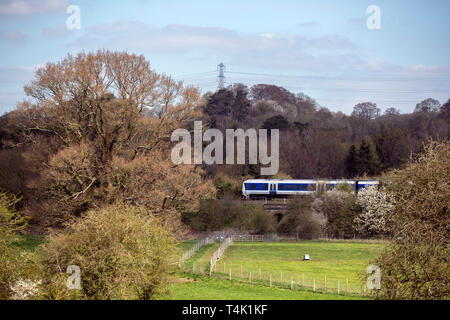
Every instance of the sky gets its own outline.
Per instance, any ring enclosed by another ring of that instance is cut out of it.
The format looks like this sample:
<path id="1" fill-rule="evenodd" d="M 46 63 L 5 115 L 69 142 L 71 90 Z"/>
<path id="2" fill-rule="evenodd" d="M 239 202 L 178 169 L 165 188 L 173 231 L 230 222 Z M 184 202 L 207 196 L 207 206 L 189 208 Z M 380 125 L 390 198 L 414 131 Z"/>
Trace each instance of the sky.
<path id="1" fill-rule="evenodd" d="M 259 83 L 280 85 L 295 93 L 303 92 L 317 101 L 320 106 L 349 114 L 358 102 L 374 101 L 382 111 L 393 106 L 403 113 L 411 113 L 418 102 L 431 97 L 443 103 L 450 98 L 450 1 L 385 0 L 277 0 L 230 0 L 226 1 L 200 0 L 0 0 L 0 115 L 14 109 L 19 102 L 29 98 L 24 94 L 23 86 L 32 81 L 35 70 L 46 63 L 59 61 L 67 55 L 103 49 L 117 50 L 144 55 L 156 72 L 168 74 L 186 83 L 200 87 L 203 92 L 217 90 L 217 65 L 222 62 L 226 65 L 226 85 L 240 82 L 249 86 Z M 71 22 L 74 11 L 67 11 L 72 4 L 79 8 L 79 29 L 68 28 L 67 21 Z M 379 9 L 379 19 L 375 20 L 375 12 L 366 10 L 373 5 Z M 368 19 L 371 27 L 375 21 L 380 28 L 368 28 Z"/>

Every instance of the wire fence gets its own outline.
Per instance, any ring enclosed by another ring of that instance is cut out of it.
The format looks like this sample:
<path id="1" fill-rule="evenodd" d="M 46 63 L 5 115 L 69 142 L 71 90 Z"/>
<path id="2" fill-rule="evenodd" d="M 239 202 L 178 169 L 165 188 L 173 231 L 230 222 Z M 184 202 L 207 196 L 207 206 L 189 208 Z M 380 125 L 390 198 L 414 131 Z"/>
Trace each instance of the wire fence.
<path id="1" fill-rule="evenodd" d="M 218 278 L 248 283 L 254 285 L 295 290 L 309 290 L 315 292 L 360 295 L 367 295 L 367 290 L 366 285 L 359 281 L 356 283 L 354 279 L 350 280 L 346 278 L 339 279 L 335 277 L 328 278 L 327 275 L 319 276 L 313 276 L 302 273 L 300 274 L 284 272 L 279 270 L 262 270 L 261 268 L 254 270 L 247 270 L 241 265 L 232 264 L 227 266 L 225 261 L 212 268 L 209 275 Z"/>
<path id="2" fill-rule="evenodd" d="M 228 247 L 233 243 L 233 240 L 231 236 L 224 241 L 217 251 L 214 252 L 210 260 L 210 266 L 209 275 L 211 275 L 213 270 L 215 267 L 217 262 L 223 254 Z"/>
<path id="3" fill-rule="evenodd" d="M 180 268 L 184 263 L 185 261 L 189 259 L 194 255 L 204 246 L 215 242 L 213 237 L 208 237 L 198 241 L 192 248 L 184 252 L 180 259 L 179 264 Z"/>
<path id="4" fill-rule="evenodd" d="M 214 240 L 222 242 L 222 241 L 231 236 L 234 242 L 267 242 L 290 241 L 318 240 L 321 241 L 340 241 L 371 242 L 375 243 L 388 241 L 390 239 L 382 236 L 376 237 L 369 237 L 357 236 L 354 234 L 348 234 L 340 236 L 327 235 L 326 233 L 319 233 L 315 234 L 307 233 L 278 233 L 258 234 L 242 233 L 232 230 L 226 231 L 219 231 L 207 233 L 198 236 L 199 238 L 210 237 L 214 238 Z"/>
<path id="5" fill-rule="evenodd" d="M 255 242 L 274 241 L 278 241 L 278 238 L 276 234 L 264 234 L 256 235 L 245 234 L 241 235 L 233 235 L 229 236 L 233 239 L 234 242 Z"/>

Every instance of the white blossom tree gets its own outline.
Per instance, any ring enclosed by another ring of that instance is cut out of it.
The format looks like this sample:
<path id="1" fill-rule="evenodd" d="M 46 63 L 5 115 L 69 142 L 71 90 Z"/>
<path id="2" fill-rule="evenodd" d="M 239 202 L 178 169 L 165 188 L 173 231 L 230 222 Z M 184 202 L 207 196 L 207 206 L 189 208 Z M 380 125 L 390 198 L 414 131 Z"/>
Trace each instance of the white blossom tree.
<path id="1" fill-rule="evenodd" d="M 362 234 L 370 235 L 377 234 L 382 234 L 388 232 L 388 227 L 386 224 L 386 216 L 390 214 L 394 207 L 394 201 L 391 195 L 383 189 L 378 189 L 374 187 L 370 187 L 366 189 L 361 189 L 358 193 L 356 203 L 362 208 L 362 213 L 354 219 L 354 226 L 355 230 Z"/>

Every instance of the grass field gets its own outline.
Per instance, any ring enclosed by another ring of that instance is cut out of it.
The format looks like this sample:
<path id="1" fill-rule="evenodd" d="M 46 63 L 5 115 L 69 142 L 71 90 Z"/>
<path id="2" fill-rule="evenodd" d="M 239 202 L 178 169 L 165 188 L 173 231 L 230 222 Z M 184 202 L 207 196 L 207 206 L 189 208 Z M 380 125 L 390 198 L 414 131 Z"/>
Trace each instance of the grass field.
<path id="1" fill-rule="evenodd" d="M 337 289 L 339 279 L 341 292 L 346 288 L 346 279 L 348 279 L 349 292 L 361 292 L 363 282 L 362 278 L 367 267 L 378 255 L 382 249 L 383 244 L 374 242 L 332 241 L 302 241 L 298 242 L 280 242 L 270 243 L 264 242 L 258 243 L 254 242 L 236 243 L 229 247 L 217 266 L 216 272 L 227 276 L 231 267 L 232 277 L 241 277 L 241 265 L 243 270 L 242 277 L 248 279 L 251 271 L 253 279 L 258 280 L 260 268 L 262 279 L 268 279 L 272 274 L 272 281 L 290 283 L 292 277 L 296 284 L 302 284 L 304 279 L 305 286 L 312 287 L 315 279 L 316 288 L 324 288 L 326 275 L 327 289 Z M 311 261 L 301 261 L 306 253 L 311 256 Z M 225 272 L 222 270 L 225 264 Z"/>
<path id="2" fill-rule="evenodd" d="M 312 292 L 312 290 L 294 290 L 278 288 L 272 288 L 234 281 L 205 276 L 188 274 L 179 274 L 179 278 L 170 283 L 168 294 L 159 296 L 158 299 L 163 300 L 345 300 L 364 299 L 360 296 L 350 295 L 340 295 L 329 293 Z"/>
<path id="3" fill-rule="evenodd" d="M 227 300 L 257 299 L 276 300 L 292 300 L 363 299 L 367 298 L 357 294 L 345 294 L 347 278 L 350 292 L 361 293 L 364 272 L 371 261 L 376 258 L 383 247 L 383 242 L 331 241 L 300 241 L 298 242 L 236 242 L 229 247 L 217 265 L 216 272 L 211 277 L 189 273 L 178 273 L 170 284 L 170 293 L 159 297 L 159 299 L 192 300 L 198 299 Z M 192 258 L 186 261 L 186 269 L 191 271 L 193 266 L 198 273 L 203 265 L 206 274 L 210 256 L 220 245 L 216 243 L 202 247 Z M 310 254 L 312 261 L 302 261 L 304 253 Z M 294 280 L 294 290 L 290 290 L 291 275 Z M 340 282 L 340 296 L 336 291 L 338 278 Z M 325 274 L 327 278 L 327 290 L 324 290 L 324 278 Z M 315 279 L 316 291 L 312 292 L 313 279 Z M 232 281 L 228 280 L 230 267 L 232 271 Z M 272 273 L 272 287 L 269 287 L 269 277 Z M 252 272 L 252 284 L 249 283 L 249 272 Z M 304 274 L 305 286 L 302 286 L 302 274 Z M 259 268 L 262 276 L 263 280 L 259 280 Z M 242 279 L 240 276 L 241 264 L 243 271 Z"/>

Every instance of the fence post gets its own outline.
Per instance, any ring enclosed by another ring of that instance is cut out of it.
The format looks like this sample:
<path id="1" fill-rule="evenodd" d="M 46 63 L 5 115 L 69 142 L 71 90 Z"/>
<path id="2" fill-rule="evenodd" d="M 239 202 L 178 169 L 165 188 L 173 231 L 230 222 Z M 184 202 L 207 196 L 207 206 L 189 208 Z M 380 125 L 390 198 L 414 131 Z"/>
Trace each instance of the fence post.
<path id="1" fill-rule="evenodd" d="M 227 263 L 223 262 L 223 268 L 225 274 L 226 272 L 226 264 Z"/>
<path id="2" fill-rule="evenodd" d="M 340 290 L 340 284 L 338 279 L 337 284 L 337 293 L 339 296 Z"/>
<path id="3" fill-rule="evenodd" d="M 280 282 L 283 282 L 282 273 L 282 271 L 280 271 Z"/>
<path id="4" fill-rule="evenodd" d="M 210 261 L 209 276 L 211 276 L 212 270 L 212 262 L 213 258 L 211 257 Z"/>
<path id="5" fill-rule="evenodd" d="M 327 283 L 326 278 L 326 274 L 324 277 L 324 290 L 328 289 L 327 288 L 326 281 Z"/>

